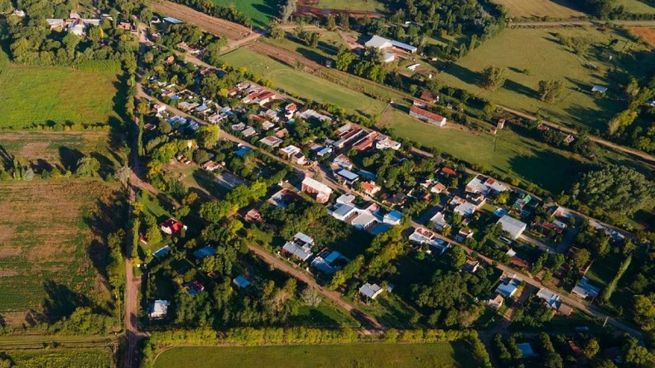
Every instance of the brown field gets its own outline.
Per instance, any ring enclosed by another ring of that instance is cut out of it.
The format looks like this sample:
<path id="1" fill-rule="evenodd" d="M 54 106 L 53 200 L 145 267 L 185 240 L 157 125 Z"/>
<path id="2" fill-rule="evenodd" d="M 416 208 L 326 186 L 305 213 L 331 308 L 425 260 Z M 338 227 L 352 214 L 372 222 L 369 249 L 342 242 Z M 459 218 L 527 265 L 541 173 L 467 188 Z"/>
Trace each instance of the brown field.
<path id="1" fill-rule="evenodd" d="M 30 182 L 12 181 L 0 183 L 0 235 L 0 315 L 5 321 L 17 324 L 23 322 L 21 318 L 28 309 L 40 312 L 43 302 L 57 290 L 60 297 L 62 290 L 87 295 L 93 300 L 102 302 L 108 299 L 108 293 L 91 258 L 98 253 L 89 246 L 100 247 L 99 236 L 92 231 L 103 226 L 95 217 L 99 213 L 98 205 L 108 200 L 115 188 L 97 180 L 64 179 L 45 181 L 36 179 Z"/>
<path id="2" fill-rule="evenodd" d="M 502 5 L 508 9 L 509 13 L 512 17 L 522 18 L 535 17 L 547 17 L 563 19 L 568 18 L 583 17 L 587 15 L 582 12 L 578 11 L 571 7 L 564 5 L 567 1 L 535 0 L 493 0 L 497 3 Z"/>
<path id="3" fill-rule="evenodd" d="M 647 27 L 633 27 L 632 26 L 631 31 L 632 32 L 644 40 L 650 45 L 655 48 L 655 28 Z"/>

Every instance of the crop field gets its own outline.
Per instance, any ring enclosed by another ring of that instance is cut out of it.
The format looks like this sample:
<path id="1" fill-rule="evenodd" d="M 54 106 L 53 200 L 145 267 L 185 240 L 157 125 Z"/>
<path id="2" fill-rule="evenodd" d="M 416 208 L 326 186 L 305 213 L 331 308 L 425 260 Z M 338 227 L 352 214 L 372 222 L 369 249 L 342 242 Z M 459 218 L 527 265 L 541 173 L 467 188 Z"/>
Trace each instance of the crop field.
<path id="1" fill-rule="evenodd" d="M 268 368 L 334 368 L 371 367 L 384 368 L 391 367 L 420 368 L 473 367 L 477 365 L 463 343 L 416 344 L 362 344 L 340 345 L 300 346 L 244 347 L 224 348 L 218 347 L 176 348 L 163 352 L 155 362 L 155 368 L 171 368 L 185 366 L 200 368 L 230 368 L 234 367 L 249 368 L 260 367 L 264 361 Z"/>
<path id="2" fill-rule="evenodd" d="M 234 7 L 247 16 L 250 17 L 255 25 L 263 27 L 267 26 L 273 18 L 277 16 L 280 12 L 279 7 L 283 2 L 279 0 L 213 0 L 217 5 L 229 7 Z"/>
<path id="3" fill-rule="evenodd" d="M 494 0 L 494 2 L 506 7 L 511 17 L 523 18 L 538 17 L 564 18 L 583 17 L 587 15 L 580 11 L 576 10 L 571 1 L 531 0 Z"/>
<path id="4" fill-rule="evenodd" d="M 98 245 L 93 230 L 101 226 L 93 215 L 99 211 L 97 202 L 108 198 L 113 190 L 105 184 L 94 180 L 70 180 L 66 179 L 46 181 L 36 179 L 30 182 L 0 182 L 0 296 L 0 313 L 8 323 L 21 323 L 24 312 L 30 309 L 40 311 L 45 300 L 62 297 L 71 293 L 81 293 L 92 296 L 97 300 L 102 300 L 107 291 L 100 281 L 99 274 L 92 260 L 95 253 L 93 245 Z"/>
<path id="5" fill-rule="evenodd" d="M 90 62 L 74 67 L 49 67 L 21 65 L 6 62 L 0 69 L 0 96 L 0 127 L 22 128 L 37 123 L 70 121 L 76 123 L 104 123 L 116 115 L 114 110 L 120 64 L 112 62 Z"/>
<path id="6" fill-rule="evenodd" d="M 12 350 L 4 352 L 14 363 L 11 367 L 20 368 L 108 368 L 113 367 L 113 360 L 111 351 L 108 349 L 59 349 L 37 350 Z"/>
<path id="7" fill-rule="evenodd" d="M 385 107 L 385 103 L 366 96 L 361 93 L 348 89 L 318 77 L 293 68 L 278 61 L 245 48 L 241 48 L 223 56 L 222 60 L 227 64 L 239 67 L 245 67 L 250 71 L 271 81 L 276 88 L 286 91 L 293 95 L 314 100 L 318 102 L 332 104 L 350 111 L 357 111 L 372 115 L 380 113 Z"/>
<path id="8" fill-rule="evenodd" d="M 644 53 L 645 47 L 633 42 L 610 30 L 602 31 L 592 28 L 567 28 L 558 30 L 548 29 L 507 29 L 482 45 L 456 63 L 440 65 L 441 72 L 436 76 L 442 83 L 467 90 L 471 93 L 487 98 L 499 104 L 532 113 L 539 112 L 547 118 L 572 126 L 583 126 L 594 130 L 605 131 L 609 119 L 624 107 L 622 102 L 611 97 L 622 93 L 620 86 L 608 77 L 612 68 L 629 71 L 637 77 L 649 72 L 653 65 L 653 55 Z M 504 67 L 507 79 L 503 87 L 490 91 L 479 86 L 479 75 L 486 66 Z M 564 90 L 559 100 L 552 104 L 539 101 L 538 86 L 540 80 L 561 80 L 564 84 Z M 584 57 L 561 45 L 555 35 L 556 31 L 568 37 L 588 40 L 591 44 Z M 603 85 L 609 88 L 608 96 L 598 98 L 589 93 L 592 85 Z M 622 50 L 633 50 L 633 55 L 622 54 Z"/>
<path id="9" fill-rule="evenodd" d="M 113 154 L 108 146 L 109 134 L 103 131 L 56 132 L 42 131 L 0 131 L 0 151 L 4 150 L 10 155 L 22 160 L 26 160 L 37 166 L 42 165 L 54 166 L 66 170 L 72 170 L 79 158 L 83 155 L 91 155 L 98 158 L 100 162 L 109 165 L 118 165 L 117 159 Z"/>
<path id="10" fill-rule="evenodd" d="M 379 11 L 384 10 L 384 6 L 381 2 L 374 0 L 319 0 L 316 6 L 320 8 L 329 9 L 338 9 L 360 11 Z"/>

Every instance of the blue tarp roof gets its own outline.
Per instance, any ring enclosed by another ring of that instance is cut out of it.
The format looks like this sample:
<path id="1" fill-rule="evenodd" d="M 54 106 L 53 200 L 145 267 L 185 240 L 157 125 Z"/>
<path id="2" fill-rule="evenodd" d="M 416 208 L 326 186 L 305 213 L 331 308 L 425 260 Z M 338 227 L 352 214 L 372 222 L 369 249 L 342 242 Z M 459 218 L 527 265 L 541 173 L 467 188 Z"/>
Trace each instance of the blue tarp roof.
<path id="1" fill-rule="evenodd" d="M 216 249 L 210 246 L 205 246 L 193 252 L 194 257 L 200 260 L 206 257 L 216 255 Z"/>

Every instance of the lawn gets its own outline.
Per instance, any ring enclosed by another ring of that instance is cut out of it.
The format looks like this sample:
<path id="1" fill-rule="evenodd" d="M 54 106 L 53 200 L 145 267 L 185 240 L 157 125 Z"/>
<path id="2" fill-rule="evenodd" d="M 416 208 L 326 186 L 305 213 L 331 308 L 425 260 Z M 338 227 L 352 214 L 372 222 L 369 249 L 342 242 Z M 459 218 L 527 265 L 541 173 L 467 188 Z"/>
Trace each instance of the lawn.
<path id="1" fill-rule="evenodd" d="M 507 129 L 500 131 L 495 138 L 491 134 L 471 131 L 455 123 L 450 123 L 444 128 L 439 128 L 432 125 L 420 122 L 399 111 L 393 111 L 391 119 L 385 124 L 395 135 L 412 141 L 424 146 L 433 147 L 442 152 L 447 153 L 457 158 L 493 171 L 513 176 L 527 182 L 532 182 L 543 189 L 556 193 L 567 188 L 570 183 L 570 178 L 574 176 L 581 162 L 571 158 L 568 153 L 551 148 L 546 145 L 518 135 Z"/>
<path id="2" fill-rule="evenodd" d="M 437 75 L 438 80 L 447 85 L 465 89 L 473 94 L 482 96 L 502 105 L 533 113 L 539 112 L 548 118 L 572 126 L 580 126 L 606 131 L 607 122 L 613 115 L 624 108 L 624 103 L 612 96 L 621 96 L 622 90 L 615 79 L 609 78 L 610 69 L 626 70 L 639 77 L 655 65 L 652 61 L 653 55 L 643 53 L 633 59 L 630 55 L 622 54 L 622 50 L 644 51 L 646 47 L 630 41 L 614 31 L 608 30 L 602 32 L 594 28 L 538 29 L 515 28 L 505 30 L 473 51 L 456 63 L 439 65 L 442 72 Z M 504 86 L 495 91 L 486 90 L 478 86 L 480 72 L 487 66 L 505 67 L 507 79 Z M 560 100 L 553 104 L 541 102 L 538 97 L 538 84 L 540 80 L 561 80 L 565 87 Z M 592 44 L 585 57 L 577 55 L 560 44 L 554 35 L 557 31 L 569 37 L 588 39 Z M 608 97 L 596 98 L 589 93 L 591 86 L 596 84 L 609 87 Z M 613 40 L 612 46 L 606 46 Z"/>
<path id="3" fill-rule="evenodd" d="M 358 111 L 366 114 L 373 115 L 380 113 L 385 107 L 385 103 L 366 96 L 361 93 L 351 90 L 313 75 L 295 69 L 278 61 L 245 48 L 241 48 L 223 56 L 223 62 L 236 67 L 245 67 L 250 71 L 270 80 L 274 87 L 288 92 L 293 95 L 314 100 L 321 103 L 329 103 L 353 112 Z"/>
<path id="4" fill-rule="evenodd" d="M 575 9 L 575 6 L 571 6 L 571 2 L 566 0 L 562 1 L 540 0 L 494 0 L 494 2 L 506 7 L 511 17 L 525 18 L 534 17 L 568 18 L 577 17 L 584 17 L 586 14 Z"/>
<path id="5" fill-rule="evenodd" d="M 213 0 L 214 3 L 221 6 L 234 7 L 252 19 L 254 25 L 262 27 L 266 27 L 274 17 L 278 16 L 280 12 L 279 8 L 281 3 L 284 3 L 280 0 Z"/>
<path id="6" fill-rule="evenodd" d="M 373 367 L 379 368 L 392 367 L 417 368 L 460 367 L 473 367 L 477 365 L 463 343 L 439 343 L 437 344 L 363 344 L 341 345 L 299 346 L 243 347 L 222 348 L 218 347 L 185 348 L 180 347 L 163 352 L 155 362 L 155 368 L 171 368 L 185 366 L 199 368 L 210 367 L 215 368 L 230 367 L 252 368 L 259 367 L 264 363 L 269 368 L 323 368 L 328 367 L 332 368 Z"/>
<path id="7" fill-rule="evenodd" d="M 104 131 L 72 131 L 60 132 L 38 131 L 1 131 L 0 136 L 0 148 L 19 159 L 29 161 L 36 166 L 54 166 L 66 170 L 73 170 L 79 158 L 83 155 L 91 155 L 97 158 L 103 164 L 114 166 L 119 166 L 120 156 L 116 156 L 109 147 L 109 133 Z"/>
<path id="8" fill-rule="evenodd" d="M 26 310 L 42 311 L 44 300 L 57 300 L 65 304 L 72 303 L 73 295 L 86 295 L 97 301 L 107 300 L 110 296 L 100 278 L 96 263 L 100 242 L 93 230 L 102 231 L 104 222 L 99 219 L 98 201 L 107 201 L 113 191 L 111 187 L 97 180 L 61 179 L 46 181 L 35 179 L 30 182 L 0 182 L 0 296 L 0 312 L 10 325 L 22 324 Z M 64 302 L 59 298 L 70 299 Z"/>
<path id="9" fill-rule="evenodd" d="M 0 126 L 19 128 L 30 126 L 35 123 L 71 121 L 77 123 L 104 123 L 116 116 L 115 109 L 118 79 L 120 64 L 112 62 L 90 62 L 74 67 L 50 67 L 10 64 L 4 60 L 0 72 L 0 99 L 2 103 L 0 107 Z"/>
<path id="10" fill-rule="evenodd" d="M 37 350 L 12 350 L 4 352 L 14 363 L 11 367 L 20 368 L 109 368 L 114 366 L 113 362 L 112 353 L 109 349 L 59 349 Z"/>
<path id="11" fill-rule="evenodd" d="M 338 9 L 358 11 L 384 11 L 384 5 L 380 1 L 372 0 L 319 0 L 317 6 L 317 7 L 325 9 Z"/>

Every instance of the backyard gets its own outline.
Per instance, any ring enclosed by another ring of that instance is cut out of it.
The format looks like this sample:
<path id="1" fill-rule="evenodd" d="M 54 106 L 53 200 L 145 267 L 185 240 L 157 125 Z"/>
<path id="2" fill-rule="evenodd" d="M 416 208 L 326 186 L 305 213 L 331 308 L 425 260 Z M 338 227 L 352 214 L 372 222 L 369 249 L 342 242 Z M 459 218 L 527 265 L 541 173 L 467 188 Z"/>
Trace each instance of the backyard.
<path id="1" fill-rule="evenodd" d="M 444 367 L 473 367 L 477 364 L 463 342 L 454 343 L 420 344 L 362 344 L 340 345 L 300 346 L 238 347 L 223 348 L 211 347 L 176 348 L 163 352 L 155 362 L 155 368 L 170 368 L 184 366 L 190 366 L 198 368 L 209 367 L 215 368 L 232 367 L 252 368 L 261 366 L 264 361 L 268 368 L 301 368 L 310 367 L 315 368 L 328 367 L 332 368 L 373 367 L 381 368 L 390 367 L 420 368 L 429 367 L 433 368 Z"/>
<path id="2" fill-rule="evenodd" d="M 615 67 L 619 70 L 626 70 L 638 77 L 649 71 L 643 65 L 654 65 L 648 61 L 653 55 L 646 55 L 644 46 L 630 41 L 616 31 L 591 28 L 535 29 L 517 28 L 505 30 L 473 51 L 456 63 L 443 63 L 438 68 L 443 71 L 437 75 L 438 80 L 447 85 L 462 88 L 473 94 L 487 98 L 499 104 L 532 113 L 539 113 L 550 119 L 572 126 L 584 127 L 604 132 L 608 121 L 612 116 L 625 107 L 623 101 L 618 100 L 622 93 L 617 74 L 610 78 L 610 70 Z M 504 86 L 494 91 L 481 88 L 478 84 L 480 72 L 488 66 L 504 67 L 506 79 Z M 552 104 L 539 101 L 538 86 L 540 80 L 558 80 L 564 82 L 564 90 L 559 100 Z M 577 54 L 560 43 L 557 36 L 558 31 L 565 38 L 580 40 L 590 45 L 587 51 Z M 607 96 L 593 96 L 590 92 L 593 85 L 608 86 Z M 623 52 L 623 50 L 632 50 L 632 54 Z"/>
<path id="3" fill-rule="evenodd" d="M 100 277 L 97 260 L 98 250 L 101 246 L 93 231 L 101 228 L 99 202 L 109 199 L 113 190 L 107 184 L 94 180 L 77 180 L 61 179 L 46 181 L 36 179 L 30 182 L 0 182 L 0 259 L 2 263 L 0 270 L 0 312 L 8 325 L 19 325 L 24 322 L 25 314 L 29 309 L 41 313 L 45 301 L 73 295 L 90 295 L 99 302 L 109 299 L 109 294 Z"/>

